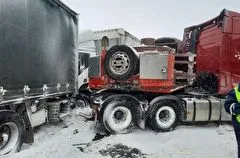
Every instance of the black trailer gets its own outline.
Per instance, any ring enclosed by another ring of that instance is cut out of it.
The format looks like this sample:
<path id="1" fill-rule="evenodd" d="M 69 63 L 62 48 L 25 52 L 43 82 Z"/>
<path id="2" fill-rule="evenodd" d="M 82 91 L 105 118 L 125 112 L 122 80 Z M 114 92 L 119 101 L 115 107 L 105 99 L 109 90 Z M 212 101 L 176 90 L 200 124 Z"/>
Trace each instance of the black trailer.
<path id="1" fill-rule="evenodd" d="M 33 142 L 32 127 L 45 122 L 47 115 L 51 115 L 52 122 L 58 118 L 54 112 L 58 111 L 61 98 L 68 96 L 74 93 L 76 88 L 77 66 L 76 50 L 78 33 L 78 15 L 59 0 L 1 0 L 0 3 L 0 155 L 2 155 L 19 150 L 23 142 Z M 52 112 L 46 114 L 46 108 Z"/>

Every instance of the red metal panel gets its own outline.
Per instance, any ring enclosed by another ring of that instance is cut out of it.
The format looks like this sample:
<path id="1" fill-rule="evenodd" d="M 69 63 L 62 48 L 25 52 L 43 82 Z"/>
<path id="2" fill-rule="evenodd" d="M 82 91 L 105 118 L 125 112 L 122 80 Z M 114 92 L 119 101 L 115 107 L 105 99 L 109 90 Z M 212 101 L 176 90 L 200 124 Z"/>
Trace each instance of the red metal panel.
<path id="1" fill-rule="evenodd" d="M 167 80 L 149 79 L 141 79 L 139 80 L 140 86 L 142 90 L 147 91 L 167 93 L 171 93 L 171 89 L 175 86 L 174 73 L 174 55 L 170 53 L 168 57 L 167 75 Z"/>
<path id="2" fill-rule="evenodd" d="M 218 93 L 221 94 L 225 94 L 232 88 L 231 75 L 231 57 L 230 53 L 231 47 L 231 37 L 232 35 L 228 33 L 223 33 L 221 37 L 222 43 L 220 51 L 219 69 L 219 84 Z"/>
<path id="3" fill-rule="evenodd" d="M 232 24 L 232 18 L 230 17 L 225 16 L 224 19 L 224 23 L 223 32 L 226 33 L 230 33 L 231 35 L 232 31 L 232 27 L 233 29 Z"/>
<path id="4" fill-rule="evenodd" d="M 198 39 L 199 43 L 197 45 L 197 72 L 201 72 L 203 71 L 213 73 L 219 77 L 219 87 L 218 94 L 225 94 L 231 89 L 232 89 L 234 84 L 240 82 L 240 23 L 240 14 L 235 12 L 225 11 L 224 16 L 223 25 L 215 24 L 215 26 L 212 24 L 203 28 L 202 29 L 200 35 Z"/>
<path id="5" fill-rule="evenodd" d="M 231 67 L 232 81 L 232 85 L 236 84 L 240 82 L 240 33 L 236 34 L 233 34 L 232 36 L 231 53 Z M 240 22 L 239 24 L 239 30 L 240 28 Z"/>
<path id="6" fill-rule="evenodd" d="M 220 82 L 219 90 L 219 94 L 225 94 L 231 89 L 235 86 L 234 85 L 240 82 L 240 31 L 240 14 L 232 13 L 228 13 L 230 17 L 226 18 L 229 19 L 224 23 L 225 28 L 229 28 L 226 30 L 230 30 L 233 32 L 224 33 L 222 37 L 222 44 L 221 53 L 220 68 L 219 68 L 221 75 L 220 73 L 219 84 Z M 223 84 L 225 81 L 225 85 Z M 237 15 L 238 17 L 235 16 Z"/>
<path id="7" fill-rule="evenodd" d="M 197 71 L 200 72 L 204 71 L 205 72 L 218 73 L 219 67 L 220 54 L 221 40 L 221 32 L 216 25 L 213 27 L 209 28 L 202 31 L 199 37 L 199 42 L 197 46 Z"/>
<path id="8" fill-rule="evenodd" d="M 233 17 L 233 28 L 232 31 L 233 29 L 233 34 L 240 34 L 240 17 Z"/>
<path id="9" fill-rule="evenodd" d="M 240 17 L 240 13 L 232 11 L 226 10 L 225 11 L 225 15 L 229 17 Z"/>

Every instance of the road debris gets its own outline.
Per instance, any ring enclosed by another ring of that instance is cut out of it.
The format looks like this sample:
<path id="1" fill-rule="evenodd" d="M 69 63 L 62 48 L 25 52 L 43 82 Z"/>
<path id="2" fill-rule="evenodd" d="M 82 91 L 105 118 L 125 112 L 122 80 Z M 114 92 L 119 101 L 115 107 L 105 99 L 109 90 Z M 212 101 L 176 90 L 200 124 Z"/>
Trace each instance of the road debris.
<path id="1" fill-rule="evenodd" d="M 143 153 L 138 149 L 136 148 L 132 148 L 122 144 L 116 144 L 112 146 L 109 146 L 105 149 L 100 150 L 99 153 L 104 156 L 110 156 L 112 158 L 146 158 L 147 156 L 147 154 Z"/>

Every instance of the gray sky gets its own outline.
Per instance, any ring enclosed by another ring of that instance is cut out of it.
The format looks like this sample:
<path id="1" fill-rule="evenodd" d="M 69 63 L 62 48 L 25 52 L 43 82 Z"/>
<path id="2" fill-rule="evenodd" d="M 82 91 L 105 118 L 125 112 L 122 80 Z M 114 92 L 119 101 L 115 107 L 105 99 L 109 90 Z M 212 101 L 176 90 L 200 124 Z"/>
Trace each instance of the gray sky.
<path id="1" fill-rule="evenodd" d="M 79 19 L 79 29 L 82 30 L 90 29 L 93 30 L 98 30 L 116 28 L 123 28 L 139 38 L 148 37 L 152 37 L 156 38 L 165 36 L 172 37 L 176 37 L 182 40 L 183 30 L 184 28 L 193 25 L 199 24 L 216 16 L 220 13 L 221 10 L 225 8 L 231 10 L 235 11 L 240 12 L 240 0 L 170 0 L 84 0 L 61 0 L 66 4 L 75 11 L 80 14 Z"/>

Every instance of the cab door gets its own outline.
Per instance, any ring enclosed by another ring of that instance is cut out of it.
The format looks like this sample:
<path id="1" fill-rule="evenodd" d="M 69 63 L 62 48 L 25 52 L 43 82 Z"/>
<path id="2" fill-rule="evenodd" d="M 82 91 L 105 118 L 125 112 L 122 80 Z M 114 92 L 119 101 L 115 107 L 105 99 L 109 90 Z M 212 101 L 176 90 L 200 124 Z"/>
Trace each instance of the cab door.
<path id="1" fill-rule="evenodd" d="M 91 54 L 87 53 L 80 52 L 78 55 L 78 88 L 80 88 L 84 85 L 88 83 L 88 62 L 90 55 Z"/>

